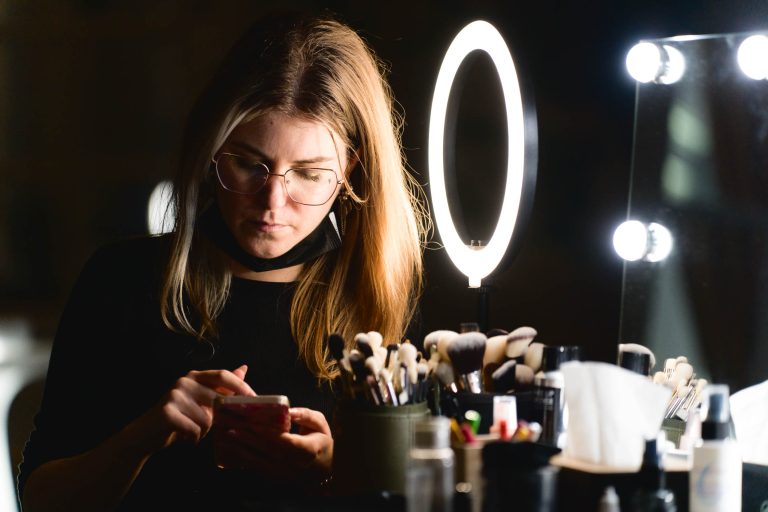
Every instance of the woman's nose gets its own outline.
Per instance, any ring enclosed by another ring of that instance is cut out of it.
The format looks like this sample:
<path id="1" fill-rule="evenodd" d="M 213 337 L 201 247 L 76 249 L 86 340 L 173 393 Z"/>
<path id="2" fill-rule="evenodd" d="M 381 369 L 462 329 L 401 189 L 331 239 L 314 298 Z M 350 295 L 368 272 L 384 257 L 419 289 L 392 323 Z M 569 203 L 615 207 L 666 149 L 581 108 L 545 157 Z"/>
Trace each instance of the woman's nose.
<path id="1" fill-rule="evenodd" d="M 289 199 L 284 180 L 284 176 L 270 174 L 266 182 L 260 192 L 266 202 L 269 209 L 272 209 L 284 206 Z"/>

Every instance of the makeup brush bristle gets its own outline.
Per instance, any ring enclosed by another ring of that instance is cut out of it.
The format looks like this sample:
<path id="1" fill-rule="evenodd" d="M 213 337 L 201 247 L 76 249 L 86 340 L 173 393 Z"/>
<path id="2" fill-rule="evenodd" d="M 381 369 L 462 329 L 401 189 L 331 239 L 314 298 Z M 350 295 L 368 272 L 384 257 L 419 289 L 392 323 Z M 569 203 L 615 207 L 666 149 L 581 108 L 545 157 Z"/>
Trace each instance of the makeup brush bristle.
<path id="1" fill-rule="evenodd" d="M 534 377 L 535 373 L 530 367 L 524 364 L 517 364 L 515 370 L 515 377 L 516 385 L 523 387 L 531 386 L 534 382 Z"/>
<path id="2" fill-rule="evenodd" d="M 366 337 L 365 339 L 359 338 L 358 340 L 356 337 L 357 347 L 358 349 L 366 358 L 374 356 L 374 352 L 373 348 Z"/>
<path id="3" fill-rule="evenodd" d="M 434 371 L 436 376 L 442 385 L 446 387 L 450 387 L 455 384 L 455 376 L 452 365 L 444 361 L 440 361 L 437 365 Z"/>
<path id="4" fill-rule="evenodd" d="M 534 372 L 538 372 L 542 364 L 543 352 L 544 344 L 539 342 L 532 342 L 527 348 L 523 360 L 524 364 L 530 367 Z"/>
<path id="5" fill-rule="evenodd" d="M 367 333 L 368 341 L 374 349 L 383 345 L 383 338 L 381 334 L 377 331 L 370 331 Z"/>
<path id="6" fill-rule="evenodd" d="M 441 339 L 447 339 L 459 335 L 455 331 L 443 330 L 437 330 L 431 332 L 424 337 L 423 343 L 424 349 L 427 354 L 431 354 L 433 345 L 439 351 L 439 343 Z M 441 355 L 444 359 L 445 356 L 442 353 Z M 445 341 L 443 343 L 445 346 Z"/>
<path id="7" fill-rule="evenodd" d="M 448 348 L 455 338 L 459 336 L 458 332 L 445 330 L 443 331 L 437 331 L 441 333 L 437 338 L 437 348 L 439 353 L 442 360 L 447 361 L 451 361 L 448 352 Z"/>
<path id="8" fill-rule="evenodd" d="M 478 332 L 466 332 L 455 337 L 447 348 L 449 358 L 456 374 L 461 375 L 465 375 L 480 370 L 482 367 L 484 354 L 487 340 L 485 334 Z"/>
<path id="9" fill-rule="evenodd" d="M 506 353 L 507 339 L 507 335 L 498 335 L 487 339 L 483 360 L 483 366 L 486 366 L 491 363 L 496 363 L 500 364 L 504 361 Z"/>
<path id="10" fill-rule="evenodd" d="M 529 343 L 535 338 L 538 333 L 534 328 L 527 326 L 523 326 L 515 329 L 508 334 L 508 342 L 516 341 L 522 339 L 527 339 Z"/>
<path id="11" fill-rule="evenodd" d="M 516 366 L 517 364 L 515 360 L 509 360 L 504 363 L 494 371 L 491 377 L 494 393 L 505 393 L 515 388 L 516 384 Z"/>

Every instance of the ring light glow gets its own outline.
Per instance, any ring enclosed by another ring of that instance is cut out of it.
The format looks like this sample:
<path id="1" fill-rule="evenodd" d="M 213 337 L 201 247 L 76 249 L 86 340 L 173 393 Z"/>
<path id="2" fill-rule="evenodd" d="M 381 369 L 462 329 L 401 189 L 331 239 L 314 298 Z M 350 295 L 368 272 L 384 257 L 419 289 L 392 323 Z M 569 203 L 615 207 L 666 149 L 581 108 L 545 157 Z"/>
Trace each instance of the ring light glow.
<path id="1" fill-rule="evenodd" d="M 428 153 L 430 189 L 436 224 L 448 255 L 458 269 L 468 277 L 470 287 L 479 287 L 483 278 L 487 277 L 499 264 L 506 252 L 513 233 L 519 212 L 524 179 L 525 139 L 523 104 L 515 64 L 502 36 L 490 23 L 475 20 L 460 31 L 449 46 L 437 77 L 430 115 Z M 501 83 L 506 111 L 508 141 L 507 176 L 503 202 L 498 221 L 492 236 L 487 245 L 481 248 L 471 247 L 462 241 L 454 225 L 449 208 L 445 182 L 445 169 L 443 156 L 446 115 L 450 93 L 458 69 L 468 54 L 477 50 L 484 51 L 489 55 L 496 69 Z"/>

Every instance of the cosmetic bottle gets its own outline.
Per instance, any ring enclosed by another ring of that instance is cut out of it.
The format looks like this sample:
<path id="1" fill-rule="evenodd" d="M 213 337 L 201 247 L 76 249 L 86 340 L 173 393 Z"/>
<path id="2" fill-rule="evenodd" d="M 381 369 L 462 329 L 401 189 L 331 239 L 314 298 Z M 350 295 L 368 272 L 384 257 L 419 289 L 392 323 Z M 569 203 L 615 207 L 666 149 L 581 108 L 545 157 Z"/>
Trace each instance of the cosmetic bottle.
<path id="1" fill-rule="evenodd" d="M 729 389 L 727 385 L 718 385 L 710 384 L 705 389 L 705 398 L 702 403 L 701 444 L 693 448 L 693 461 L 689 479 L 690 512 L 726 512 L 741 510 L 742 484 L 742 462 L 738 446 L 730 433 Z"/>
<path id="2" fill-rule="evenodd" d="M 646 440 L 643 461 L 638 475 L 639 485 L 632 498 L 631 512 L 676 512 L 677 509 L 673 493 L 666 488 L 666 478 L 659 453 L 659 443 L 658 439 Z M 665 441 L 666 437 L 662 434 L 659 438 Z"/>
<path id="3" fill-rule="evenodd" d="M 454 453 L 450 446 L 450 421 L 447 417 L 437 416 L 420 421 L 414 425 L 413 445 L 410 451 L 406 474 L 406 503 L 408 512 L 452 512 L 455 489 L 454 482 Z"/>
<path id="4" fill-rule="evenodd" d="M 607 486 L 604 491 L 598 506 L 598 512 L 620 512 L 620 503 L 619 498 L 614 487 L 612 486 Z"/>

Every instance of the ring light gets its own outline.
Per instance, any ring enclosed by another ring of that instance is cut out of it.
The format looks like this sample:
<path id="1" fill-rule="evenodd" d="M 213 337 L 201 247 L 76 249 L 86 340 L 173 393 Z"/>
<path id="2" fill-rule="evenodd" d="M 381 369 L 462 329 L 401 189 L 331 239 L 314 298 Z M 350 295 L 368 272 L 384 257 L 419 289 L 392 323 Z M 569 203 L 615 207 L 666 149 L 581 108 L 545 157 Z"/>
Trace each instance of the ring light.
<path id="1" fill-rule="evenodd" d="M 524 181 L 525 145 L 525 122 L 520 87 L 514 62 L 501 34 L 490 24 L 484 21 L 474 21 L 460 31 L 449 46 L 437 77 L 430 115 L 428 149 L 429 180 L 434 213 L 437 227 L 447 252 L 456 267 L 468 278 L 470 287 L 480 287 L 482 280 L 494 271 L 506 253 L 511 240 L 519 212 Z M 507 121 L 507 176 L 502 207 L 493 235 L 486 246 L 480 248 L 467 246 L 461 239 L 455 227 L 449 208 L 445 182 L 444 147 L 444 138 L 449 96 L 458 68 L 469 54 L 477 50 L 484 51 L 490 56 L 501 82 Z"/>

